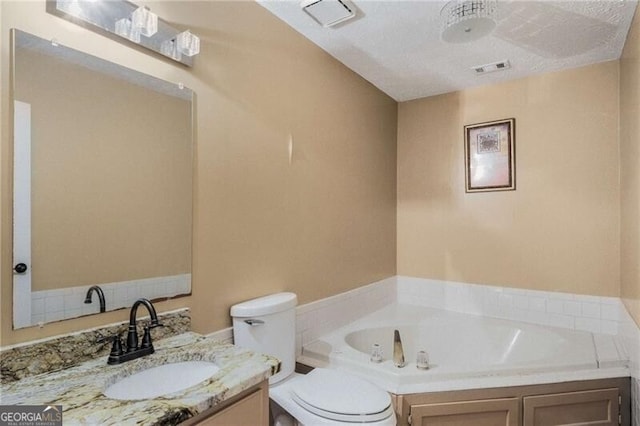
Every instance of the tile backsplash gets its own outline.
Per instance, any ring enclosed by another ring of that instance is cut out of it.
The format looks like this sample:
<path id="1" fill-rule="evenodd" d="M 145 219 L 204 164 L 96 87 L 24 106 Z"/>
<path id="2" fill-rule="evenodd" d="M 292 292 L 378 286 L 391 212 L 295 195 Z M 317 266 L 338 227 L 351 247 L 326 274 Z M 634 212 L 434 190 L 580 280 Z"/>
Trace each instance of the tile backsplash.
<path id="1" fill-rule="evenodd" d="M 105 294 L 106 307 L 108 311 L 131 306 L 136 299 L 142 296 L 151 300 L 161 297 L 172 297 L 190 292 L 191 284 L 191 274 L 181 274 L 179 275 L 156 277 L 120 282 L 104 283 L 99 285 Z M 62 320 L 100 312 L 97 294 L 92 294 L 92 303 L 88 304 L 83 303 L 90 285 L 51 290 L 35 291 L 31 292 L 31 324 L 36 325 L 42 323 Z"/>

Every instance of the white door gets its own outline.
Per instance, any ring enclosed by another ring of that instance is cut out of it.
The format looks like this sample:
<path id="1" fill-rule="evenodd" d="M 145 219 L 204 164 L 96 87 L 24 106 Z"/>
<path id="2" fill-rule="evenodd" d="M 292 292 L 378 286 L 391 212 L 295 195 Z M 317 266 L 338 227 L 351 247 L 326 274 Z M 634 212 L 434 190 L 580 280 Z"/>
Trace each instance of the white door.
<path id="1" fill-rule="evenodd" d="M 14 101 L 14 194 L 13 236 L 13 324 L 14 328 L 26 327 L 31 325 L 31 106 L 26 102 Z"/>

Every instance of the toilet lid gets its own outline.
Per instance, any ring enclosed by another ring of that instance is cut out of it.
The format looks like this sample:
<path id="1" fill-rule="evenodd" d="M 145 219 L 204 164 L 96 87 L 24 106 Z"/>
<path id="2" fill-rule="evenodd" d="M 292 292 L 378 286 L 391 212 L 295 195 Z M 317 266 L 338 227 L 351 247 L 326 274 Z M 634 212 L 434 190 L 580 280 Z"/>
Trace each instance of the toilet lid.
<path id="1" fill-rule="evenodd" d="M 393 412 L 391 405 L 391 399 L 388 393 L 367 381 L 340 371 L 325 369 L 315 369 L 295 383 L 292 389 L 292 394 L 294 401 L 307 410 L 317 415 L 334 420 L 356 422 L 371 422 L 383 420 L 390 416 Z"/>

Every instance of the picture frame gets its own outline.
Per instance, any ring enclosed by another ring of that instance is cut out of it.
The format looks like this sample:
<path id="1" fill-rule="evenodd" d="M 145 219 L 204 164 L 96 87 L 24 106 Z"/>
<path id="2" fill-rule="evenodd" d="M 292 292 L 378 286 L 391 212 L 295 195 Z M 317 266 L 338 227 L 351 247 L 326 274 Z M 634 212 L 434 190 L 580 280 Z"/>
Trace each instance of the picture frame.
<path id="1" fill-rule="evenodd" d="M 465 142 L 465 172 L 466 192 L 508 191 L 515 190 L 515 118 L 504 119 L 474 124 L 464 126 Z"/>

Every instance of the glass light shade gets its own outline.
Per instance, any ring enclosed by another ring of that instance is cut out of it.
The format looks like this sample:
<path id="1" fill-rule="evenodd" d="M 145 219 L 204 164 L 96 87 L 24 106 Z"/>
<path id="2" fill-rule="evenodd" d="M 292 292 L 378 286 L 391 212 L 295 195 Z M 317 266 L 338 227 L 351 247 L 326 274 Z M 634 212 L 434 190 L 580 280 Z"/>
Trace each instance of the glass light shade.
<path id="1" fill-rule="evenodd" d="M 148 8 L 144 7 L 140 7 L 134 11 L 131 16 L 131 19 L 133 27 L 139 30 L 141 34 L 147 37 L 153 36 L 158 30 L 158 19 L 157 15 L 151 12 Z"/>
<path id="2" fill-rule="evenodd" d="M 200 50 L 200 38 L 193 34 L 188 30 L 177 35 L 176 40 L 178 51 L 183 54 L 190 57 L 198 54 Z"/>
<path id="3" fill-rule="evenodd" d="M 441 15 L 443 19 L 442 38 L 445 42 L 454 43 L 463 43 L 477 40 L 491 33 L 496 26 L 496 0 L 452 0 L 444 6 L 441 11 Z"/>
<path id="4" fill-rule="evenodd" d="M 134 42 L 139 43 L 141 34 L 138 28 L 133 27 L 131 20 L 127 18 L 119 19 L 115 24 L 115 33 L 120 36 L 128 39 Z"/>

